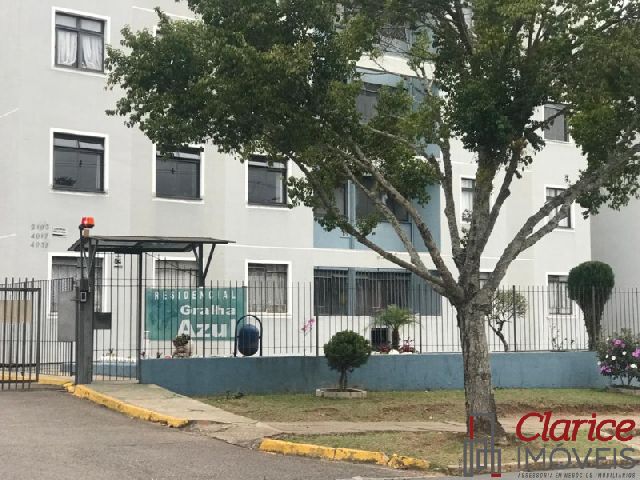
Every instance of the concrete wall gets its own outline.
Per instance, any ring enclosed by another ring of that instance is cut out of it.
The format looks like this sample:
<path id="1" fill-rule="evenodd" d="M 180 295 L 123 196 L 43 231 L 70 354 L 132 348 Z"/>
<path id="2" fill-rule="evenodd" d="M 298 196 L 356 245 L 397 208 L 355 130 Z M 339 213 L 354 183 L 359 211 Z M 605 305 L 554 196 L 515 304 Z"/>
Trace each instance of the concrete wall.
<path id="1" fill-rule="evenodd" d="M 331 386 L 337 384 L 337 373 L 329 370 L 325 357 L 266 357 L 262 358 L 209 358 L 146 360 L 141 361 L 141 382 L 157 384 L 179 393 L 193 395 L 222 394 L 227 391 L 253 393 L 313 392 L 315 388 Z M 526 353 L 496 353 L 491 356 L 494 386 L 501 388 L 519 388 L 601 387 L 609 382 L 597 372 L 595 353 L 591 352 L 530 352 Z M 396 390 L 457 389 L 463 386 L 462 358 L 460 354 L 414 354 L 410 355 L 373 355 L 366 365 L 354 371 L 350 378 L 350 385 L 361 386 L 369 390 Z"/>

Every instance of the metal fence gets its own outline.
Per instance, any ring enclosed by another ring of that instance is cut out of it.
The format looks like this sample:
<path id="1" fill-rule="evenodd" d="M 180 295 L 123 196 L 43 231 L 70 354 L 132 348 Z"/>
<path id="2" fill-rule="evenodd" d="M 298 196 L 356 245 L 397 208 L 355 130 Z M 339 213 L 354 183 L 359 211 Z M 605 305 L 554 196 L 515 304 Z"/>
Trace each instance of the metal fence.
<path id="1" fill-rule="evenodd" d="M 335 333 L 345 330 L 356 331 L 371 341 L 375 350 L 386 350 L 392 339 L 392 330 L 376 323 L 375 318 L 387 305 L 397 305 L 412 312 L 413 321 L 398 330 L 403 350 L 419 352 L 460 352 L 460 344 L 455 307 L 429 287 L 403 272 L 357 272 L 335 269 L 316 269 L 314 282 L 292 284 L 277 270 L 251 273 L 252 282 L 208 282 L 202 287 L 196 286 L 196 279 L 187 262 L 145 259 L 142 278 L 136 278 L 138 264 L 134 258 L 115 254 L 102 257 L 94 294 L 94 310 L 111 320 L 94 331 L 94 376 L 99 378 L 124 379 L 137 377 L 139 359 L 172 357 L 177 353 L 173 341 L 180 334 L 189 335 L 188 355 L 196 357 L 233 356 L 237 321 L 247 314 L 246 323 L 257 324 L 254 315 L 262 322 L 262 355 L 318 356 L 324 354 L 323 347 Z M 69 375 L 75 373 L 75 344 L 58 338 L 58 303 L 62 292 L 73 290 L 74 278 L 43 281 L 8 281 L 0 285 L 0 378 L 6 379 L 21 375 L 30 379 L 41 373 Z M 491 351 L 583 350 L 589 347 L 583 311 L 577 303 L 569 299 L 566 282 L 542 287 L 507 287 L 498 292 L 491 311 L 487 312 L 486 332 Z M 602 312 L 602 335 L 607 336 L 626 328 L 640 334 L 640 292 L 636 289 L 627 290 L 615 289 L 608 299 L 595 290 L 581 293 L 581 303 Z"/>
<path id="2" fill-rule="evenodd" d="M 74 361 L 72 342 L 59 342 L 57 336 L 57 320 L 48 307 L 54 297 L 64 290 L 70 290 L 73 284 L 73 279 L 66 279 L 47 281 L 5 279 L 0 285 L 0 390 L 9 389 L 23 389 L 30 388 L 32 382 L 37 382 L 40 374 L 64 374 L 69 372 Z"/>

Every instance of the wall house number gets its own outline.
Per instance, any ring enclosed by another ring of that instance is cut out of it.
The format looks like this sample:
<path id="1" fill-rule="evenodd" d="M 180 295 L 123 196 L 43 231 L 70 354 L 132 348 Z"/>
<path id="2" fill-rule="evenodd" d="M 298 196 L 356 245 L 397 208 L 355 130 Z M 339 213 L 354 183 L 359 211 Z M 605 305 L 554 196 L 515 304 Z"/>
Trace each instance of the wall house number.
<path id="1" fill-rule="evenodd" d="M 30 227 L 30 233 L 29 240 L 31 248 L 41 249 L 45 249 L 49 247 L 49 233 L 50 227 L 48 223 L 33 223 Z"/>

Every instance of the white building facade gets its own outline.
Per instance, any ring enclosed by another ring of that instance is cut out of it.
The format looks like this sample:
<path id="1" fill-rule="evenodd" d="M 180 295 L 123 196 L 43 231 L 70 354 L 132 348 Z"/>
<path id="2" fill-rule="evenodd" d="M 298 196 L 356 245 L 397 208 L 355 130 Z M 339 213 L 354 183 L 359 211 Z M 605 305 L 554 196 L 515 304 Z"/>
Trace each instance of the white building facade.
<path id="1" fill-rule="evenodd" d="M 0 21 L 0 35 L 11 48 L 2 49 L 0 79 L 0 142 L 4 147 L 0 185 L 4 196 L 0 213 L 0 275 L 10 278 L 56 279 L 74 275 L 75 261 L 67 249 L 75 239 L 80 218 L 89 214 L 96 219 L 96 235 L 204 236 L 231 240 L 236 243 L 216 249 L 207 281 L 270 285 L 268 296 L 247 299 L 247 310 L 259 314 L 265 323 L 265 341 L 275 353 L 313 353 L 334 331 L 350 327 L 370 336 L 369 318 L 380 308 L 400 300 L 417 280 L 340 232 L 324 232 L 315 221 L 313 212 L 307 207 L 287 208 L 285 177 L 299 174 L 294 165 L 267 165 L 260 157 L 246 163 L 218 152 L 214 145 L 194 146 L 167 157 L 158 156 L 154 145 L 138 130 L 125 127 L 121 118 L 107 117 L 104 111 L 113 107 L 120 91 L 105 91 L 104 44 L 119 45 L 121 27 L 153 30 L 157 23 L 156 4 L 175 19 L 193 18 L 185 5 L 172 0 L 103 2 L 96 0 L 11 0 L 4 5 Z M 482 259 L 482 270 L 490 272 L 508 242 L 527 217 L 578 175 L 585 162 L 559 119 L 547 135 L 547 146 L 514 186 Z M 564 282 L 570 268 L 591 257 L 590 226 L 574 208 L 568 221 L 515 260 L 503 283 L 557 292 L 541 303 L 537 314 L 569 328 L 563 320 Z M 440 307 L 417 308 L 426 320 L 408 333 L 423 351 L 459 349 L 454 316 L 443 302 Z M 460 224 L 464 225 L 464 208 L 472 208 L 470 200 L 475 172 L 474 157 L 453 141 L 454 188 L 459 194 Z M 440 189 L 432 187 L 430 204 L 423 208 L 423 214 L 453 269 Z M 147 277 L 160 288 L 167 270 L 188 270 L 174 274 L 183 282 L 189 277 L 190 256 L 150 257 Z M 388 56 L 386 62 L 399 70 L 381 76 L 373 63 L 362 61 L 367 84 L 390 84 L 404 78 L 402 59 Z M 354 219 L 365 206 L 352 185 L 344 191 L 344 207 Z M 388 224 L 379 225 L 375 240 L 392 251 L 402 248 Z M 552 324 L 541 326 L 538 346 L 549 345 Z M 105 260 L 100 272 L 106 284 L 113 279 L 114 266 Z M 404 227 L 417 240 L 418 234 L 408 218 Z M 573 317 L 574 341 L 583 338 Z M 314 338 L 308 332 L 314 328 L 323 332 Z M 204 354 L 216 353 L 204 345 Z M 536 113 L 543 119 L 545 106 Z M 304 345 L 293 352 L 292 344 Z"/>

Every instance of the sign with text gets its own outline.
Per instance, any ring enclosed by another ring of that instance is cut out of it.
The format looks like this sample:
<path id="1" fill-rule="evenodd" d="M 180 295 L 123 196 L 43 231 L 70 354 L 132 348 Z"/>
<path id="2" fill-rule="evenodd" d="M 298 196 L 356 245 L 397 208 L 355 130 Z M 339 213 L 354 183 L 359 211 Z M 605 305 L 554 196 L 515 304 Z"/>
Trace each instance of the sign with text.
<path id="1" fill-rule="evenodd" d="M 234 336 L 234 329 L 236 320 L 245 314 L 245 296 L 243 288 L 228 287 L 228 288 L 146 289 L 145 302 L 146 320 L 145 329 L 148 333 L 148 340 L 171 340 L 182 334 L 190 335 L 192 339 L 232 340 Z"/>

